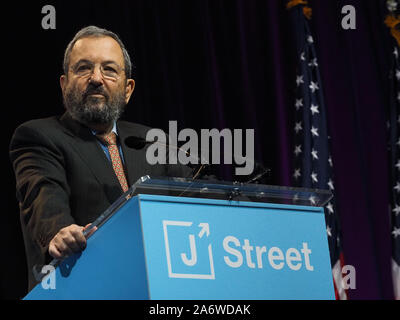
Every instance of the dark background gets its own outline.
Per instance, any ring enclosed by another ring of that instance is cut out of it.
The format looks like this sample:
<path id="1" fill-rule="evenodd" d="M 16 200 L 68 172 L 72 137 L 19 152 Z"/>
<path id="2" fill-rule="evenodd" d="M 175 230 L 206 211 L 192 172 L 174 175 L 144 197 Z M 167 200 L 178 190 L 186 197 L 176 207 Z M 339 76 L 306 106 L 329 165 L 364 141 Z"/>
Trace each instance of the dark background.
<path id="1" fill-rule="evenodd" d="M 10 299 L 22 298 L 26 293 L 27 282 L 24 249 L 19 222 L 18 206 L 15 197 L 15 182 L 11 164 L 8 158 L 8 144 L 16 127 L 27 120 L 60 114 L 64 112 L 59 85 L 64 51 L 68 43 L 80 28 L 92 24 L 109 29 L 120 35 L 136 65 L 135 75 L 136 89 L 124 115 L 124 119 L 168 130 L 168 120 L 178 120 L 178 131 L 184 128 L 255 129 L 255 159 L 272 170 L 268 184 L 291 185 L 291 172 L 295 77 L 297 57 L 295 35 L 296 26 L 283 0 L 269 0 L 111 1 L 82 1 L 41 1 L 9 4 L 3 8 L 3 15 L 12 17 L 3 28 L 3 33 L 2 84 L 3 137 L 1 151 L 6 164 L 2 174 L 3 206 L 1 227 L 1 296 Z M 313 9 L 312 29 L 316 43 L 330 129 L 337 195 L 343 238 L 342 244 L 346 263 L 355 266 L 357 289 L 348 291 L 350 299 L 393 299 L 390 260 L 391 248 L 388 203 L 388 164 L 386 138 L 386 110 L 388 103 L 388 76 L 392 49 L 389 31 L 383 23 L 386 10 L 384 0 L 325 0 L 309 1 Z M 355 6 L 357 14 L 357 30 L 341 29 L 341 8 L 348 4 Z M 56 30 L 43 30 L 41 9 L 46 3 L 56 7 Z M 219 172 L 221 179 L 232 179 L 230 168 L 223 167 Z"/>

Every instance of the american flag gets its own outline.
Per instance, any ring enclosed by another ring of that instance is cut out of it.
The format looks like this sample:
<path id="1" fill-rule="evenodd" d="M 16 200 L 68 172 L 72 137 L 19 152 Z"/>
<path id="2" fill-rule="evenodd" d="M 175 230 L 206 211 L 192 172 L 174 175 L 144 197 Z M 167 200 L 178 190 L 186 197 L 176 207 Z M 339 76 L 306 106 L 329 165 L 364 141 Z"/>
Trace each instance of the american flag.
<path id="1" fill-rule="evenodd" d="M 298 61 L 296 81 L 296 92 L 294 108 L 295 116 L 294 137 L 294 166 L 293 179 L 295 186 L 318 189 L 326 189 L 334 193 L 333 162 L 330 153 L 329 142 L 330 138 L 328 132 L 322 85 L 314 42 L 305 13 L 307 12 L 310 19 L 310 9 L 304 6 L 305 2 L 293 1 L 297 4 L 290 6 L 291 0 L 287 8 L 294 7 L 292 10 L 295 17 L 296 28 L 298 43 Z M 342 277 L 343 257 L 341 246 L 340 230 L 337 215 L 337 204 L 334 197 L 325 207 L 326 228 L 329 245 L 336 299 L 347 299 L 347 295 L 343 285 Z"/>
<path id="2" fill-rule="evenodd" d="M 390 76 L 391 84 L 390 93 L 391 91 L 389 119 L 390 139 L 390 149 L 391 175 L 391 202 L 390 206 L 391 210 L 391 222 L 392 228 L 391 232 L 392 236 L 392 270 L 395 299 L 400 299 L 400 77 L 399 48 L 396 46 L 393 51 L 392 67 Z"/>
<path id="3" fill-rule="evenodd" d="M 386 3 L 389 14 L 386 16 L 385 23 L 391 30 L 391 34 L 396 41 L 393 40 L 393 49 L 391 53 L 391 66 L 389 74 L 389 80 L 390 80 L 388 120 L 389 138 L 390 179 L 390 203 L 389 208 L 390 208 L 392 244 L 392 273 L 394 293 L 396 299 L 400 300 L 400 57 L 399 59 L 400 52 L 399 48 L 400 42 L 400 31 L 397 29 L 400 24 L 400 16 L 395 14 L 398 6 L 398 2 L 394 0 L 388 0 Z"/>

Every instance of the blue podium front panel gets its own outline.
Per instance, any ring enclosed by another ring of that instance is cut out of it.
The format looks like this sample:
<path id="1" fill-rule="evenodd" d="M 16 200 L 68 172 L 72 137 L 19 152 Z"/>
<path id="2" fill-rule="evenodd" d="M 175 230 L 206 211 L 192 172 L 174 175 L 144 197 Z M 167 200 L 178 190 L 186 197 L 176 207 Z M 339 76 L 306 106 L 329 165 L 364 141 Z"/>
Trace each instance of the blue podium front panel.
<path id="1" fill-rule="evenodd" d="M 334 299 L 334 292 L 323 208 L 302 207 L 246 202 L 140 195 L 140 206 L 150 295 L 152 299 Z"/>
<path id="2" fill-rule="evenodd" d="M 86 250 L 63 261 L 52 274 L 54 278 L 54 289 L 39 283 L 25 299 L 317 299 L 334 299 L 334 294 L 323 208 L 271 204 L 149 195 L 140 195 L 130 199 L 115 213 L 89 238 Z"/>

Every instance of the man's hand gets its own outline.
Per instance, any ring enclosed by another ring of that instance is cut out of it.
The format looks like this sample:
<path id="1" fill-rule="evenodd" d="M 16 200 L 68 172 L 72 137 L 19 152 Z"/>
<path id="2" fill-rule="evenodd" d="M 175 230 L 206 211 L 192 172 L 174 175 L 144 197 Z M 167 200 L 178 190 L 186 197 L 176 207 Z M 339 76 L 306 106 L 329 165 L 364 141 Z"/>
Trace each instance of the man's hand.
<path id="1" fill-rule="evenodd" d="M 84 236 L 83 231 L 91 225 L 89 224 L 84 227 L 73 224 L 69 226 L 61 229 L 53 238 L 50 242 L 48 251 L 51 256 L 55 258 L 60 260 L 65 258 L 77 252 L 83 251 L 86 247 L 86 240 L 91 234 L 97 230 L 97 227 L 95 227 L 90 231 L 88 235 Z"/>

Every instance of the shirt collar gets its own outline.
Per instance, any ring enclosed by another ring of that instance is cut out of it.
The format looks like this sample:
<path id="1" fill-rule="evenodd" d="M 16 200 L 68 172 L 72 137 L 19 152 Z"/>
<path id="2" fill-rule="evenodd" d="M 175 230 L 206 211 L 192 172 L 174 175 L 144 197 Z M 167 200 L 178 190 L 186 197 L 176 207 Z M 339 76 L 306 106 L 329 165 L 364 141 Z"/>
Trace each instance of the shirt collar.
<path id="1" fill-rule="evenodd" d="M 118 135 L 116 126 L 116 122 L 114 121 L 112 130 L 110 130 L 116 134 L 117 137 Z M 95 135 L 96 135 L 96 131 L 95 130 L 91 130 L 92 134 Z"/>

